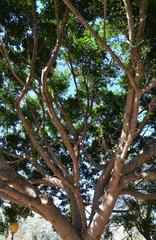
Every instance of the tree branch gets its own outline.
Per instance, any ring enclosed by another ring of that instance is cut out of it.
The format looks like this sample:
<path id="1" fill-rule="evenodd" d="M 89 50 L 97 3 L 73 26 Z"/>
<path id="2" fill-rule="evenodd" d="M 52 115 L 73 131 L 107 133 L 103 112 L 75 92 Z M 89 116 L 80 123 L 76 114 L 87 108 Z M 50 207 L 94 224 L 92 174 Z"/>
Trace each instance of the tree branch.
<path id="1" fill-rule="evenodd" d="M 50 177 L 46 177 L 44 178 L 31 180 L 31 184 L 36 185 L 40 184 L 42 185 L 49 186 L 53 186 L 57 188 L 59 188 L 63 190 L 65 190 L 64 185 L 58 178 L 52 177 L 48 176 Z"/>
<path id="2" fill-rule="evenodd" d="M 64 18 L 63 24 L 60 30 L 57 38 L 56 43 L 51 55 L 49 60 L 47 64 L 43 70 L 42 68 L 42 77 L 41 75 L 42 85 L 46 84 L 45 83 L 45 82 L 47 79 L 48 74 L 52 68 L 57 57 L 58 52 L 60 48 L 60 45 L 62 41 L 63 35 L 67 21 L 69 13 L 67 9 L 66 10 Z"/>
<path id="3" fill-rule="evenodd" d="M 124 186 L 128 186 L 126 185 L 132 182 L 134 182 L 138 180 L 156 180 L 156 171 L 151 171 L 153 172 L 147 172 L 137 173 L 137 172 L 126 175 L 124 175 L 121 179 L 122 184 L 123 182 L 123 186 Z M 124 188 L 126 187 L 122 187 Z"/>
<path id="4" fill-rule="evenodd" d="M 132 48 L 134 37 L 134 24 L 132 11 L 130 1 L 128 0 L 123 0 L 125 6 L 127 19 L 129 32 L 129 37 L 130 45 Z"/>
<path id="5" fill-rule="evenodd" d="M 71 120 L 67 112 L 63 106 L 63 105 L 60 99 L 59 98 L 59 97 L 56 93 L 55 91 L 54 96 L 53 98 L 52 96 L 52 99 L 57 108 L 60 112 L 64 118 L 66 122 L 69 129 L 74 136 L 78 135 L 77 134 L 76 130 L 73 125 Z"/>
<path id="6" fill-rule="evenodd" d="M 125 106 L 124 113 L 123 125 L 120 139 L 119 144 L 120 149 L 124 149 L 123 148 L 127 140 L 130 129 L 130 126 L 132 114 L 134 99 L 134 94 L 135 94 L 133 89 L 130 87 L 129 87 L 127 95 L 126 104 Z"/>
<path id="7" fill-rule="evenodd" d="M 33 51 L 32 57 L 30 65 L 30 71 L 26 81 L 26 84 L 22 90 L 20 94 L 16 99 L 15 104 L 18 115 L 21 120 L 32 143 L 34 148 L 39 154 L 49 167 L 54 174 L 59 178 L 64 181 L 67 182 L 65 178 L 64 178 L 62 174 L 55 166 L 50 160 L 40 145 L 37 141 L 33 133 L 33 131 L 29 122 L 25 117 L 20 107 L 20 103 L 29 89 L 28 87 L 31 80 L 32 80 L 33 74 L 33 70 L 35 62 L 36 55 L 37 39 L 37 33 L 36 31 L 35 35 Z M 50 60 L 48 63 L 48 68 L 46 69 L 46 73 L 47 75 L 50 70 L 50 67 L 52 63 L 52 59 L 50 59 Z M 33 10 L 33 14 L 35 14 L 34 12 L 34 7 Z M 34 22 L 35 20 L 35 15 L 34 16 Z"/>
<path id="8" fill-rule="evenodd" d="M 5 158 L 0 157 L 0 180 L 3 184 L 4 183 L 6 182 L 5 186 L 6 185 L 21 193 L 31 197 L 34 198 L 36 198 L 38 195 L 39 194 L 36 188 L 28 181 L 20 175 L 21 174 L 16 173 L 14 169 L 10 167 L 4 159 Z"/>
<path id="9" fill-rule="evenodd" d="M 148 92 L 155 87 L 156 87 L 156 80 L 155 80 L 152 82 L 147 86 L 142 89 L 142 93 L 147 93 Z"/>
<path id="10" fill-rule="evenodd" d="M 71 58 L 70 51 L 68 51 L 68 62 L 69 62 L 68 66 L 71 72 L 74 82 L 76 90 L 77 97 L 79 106 L 83 113 L 83 111 L 81 101 L 80 95 L 79 92 L 77 83 L 76 79 L 76 75 L 74 69 Z"/>
<path id="11" fill-rule="evenodd" d="M 44 140 L 45 146 L 46 146 L 49 153 L 53 159 L 55 163 L 56 163 L 63 173 L 65 177 L 69 177 L 69 175 L 66 170 L 60 158 L 57 157 L 57 156 L 52 149 L 52 148 L 49 144 L 47 140 L 47 139 L 44 138 Z"/>
<path id="12" fill-rule="evenodd" d="M 141 91 L 137 91 L 139 92 L 135 92 L 134 99 L 134 100 L 131 116 L 130 129 L 127 141 L 128 148 L 129 147 L 131 143 L 132 143 L 136 136 L 136 134 L 135 134 L 137 130 L 138 116 L 139 108 L 140 104 L 140 100 L 141 96 L 142 96 Z"/>
<path id="13" fill-rule="evenodd" d="M 151 114 L 156 108 L 156 96 L 152 96 L 154 97 L 152 98 L 150 104 L 149 102 L 148 110 L 145 117 L 144 118 L 140 124 L 137 130 L 136 135 L 137 136 L 141 133 L 143 129 L 148 122 L 150 118 Z"/>
<path id="14" fill-rule="evenodd" d="M 82 227 L 82 229 L 85 228 L 86 224 L 86 220 L 83 201 L 79 189 L 79 175 L 80 177 L 79 168 L 79 161 L 75 153 L 74 149 L 69 140 L 66 132 L 60 120 L 59 119 L 51 102 L 47 86 L 47 78 L 48 74 L 50 71 L 57 56 L 57 54 L 59 50 L 63 36 L 64 30 L 66 23 L 68 15 L 68 14 L 67 10 L 64 18 L 64 22 L 60 31 L 60 33 L 57 39 L 56 44 L 49 61 L 46 66 L 42 71 L 41 82 L 43 87 L 42 92 L 43 97 L 46 104 L 49 115 L 53 123 L 56 127 L 57 129 L 60 133 L 64 143 L 71 157 L 73 164 L 73 169 L 74 185 L 75 189 L 70 190 L 74 192 L 74 193 L 76 204 L 79 210 L 79 216 Z"/>
<path id="15" fill-rule="evenodd" d="M 16 158 L 16 160 L 10 161 L 8 162 L 11 164 L 15 164 L 19 163 L 24 160 L 28 160 L 36 169 L 43 177 L 45 177 L 49 175 L 49 172 L 44 169 L 41 165 L 30 156 L 27 155 L 23 156 L 12 153 L 9 152 L 5 149 L 0 148 L 0 152 L 6 154 L 6 155 L 11 157 Z"/>
<path id="16" fill-rule="evenodd" d="M 121 69 L 126 73 L 131 84 L 134 89 L 137 90 L 138 88 L 134 80 L 133 75 L 131 72 L 124 64 L 120 59 L 112 50 L 105 40 L 101 39 L 97 33 L 92 29 L 88 23 L 75 7 L 72 4 L 69 0 L 63 0 L 63 1 L 74 15 L 75 15 L 82 24 L 86 27 L 96 40 L 98 44 L 108 52 Z"/>
<path id="17" fill-rule="evenodd" d="M 107 0 L 104 0 L 104 5 L 103 3 L 104 7 L 104 10 L 103 15 L 104 13 L 103 18 L 103 24 L 104 34 L 104 38 L 106 41 L 106 30 L 105 32 L 106 24 L 107 10 Z"/>
<path id="18" fill-rule="evenodd" d="M 70 239 L 68 240 L 73 240 L 73 236 L 74 236 L 74 240 L 80 240 L 79 236 L 71 225 L 50 200 L 42 195 L 41 195 L 36 199 L 31 198 L 26 196 L 15 190 L 7 186 L 3 187 L 5 188 L 0 188 L 0 196 L 13 202 L 21 205 L 30 208 L 41 215 L 47 220 L 52 223 L 52 224 L 56 230 L 60 233 L 61 238 L 65 240 Z M 71 235 L 72 237 L 69 236 Z"/>
<path id="19" fill-rule="evenodd" d="M 122 172 L 124 174 L 128 174 L 132 172 L 133 172 L 138 169 L 146 162 L 150 160 L 152 160 L 150 159 L 156 155 L 156 140 L 155 138 L 153 139 L 147 144 L 146 144 L 140 152 L 140 154 L 139 154 L 135 157 L 134 158 L 131 162 L 124 166 Z"/>
<path id="20" fill-rule="evenodd" d="M 136 39 L 140 39 L 142 37 L 144 30 L 146 15 L 147 8 L 148 4 L 148 1 L 146 0 L 141 0 L 140 3 L 140 16 L 139 23 L 136 35 Z"/>
<path id="21" fill-rule="evenodd" d="M 58 117 L 51 103 L 49 93 L 47 87 L 47 76 L 50 71 L 57 56 L 60 46 L 63 36 L 63 34 L 66 23 L 68 16 L 68 12 L 67 9 L 65 14 L 64 21 L 64 22 L 60 31 L 60 33 L 57 39 L 56 44 L 49 61 L 46 66 L 42 71 L 41 81 L 42 83 L 43 88 L 42 91 L 43 97 L 46 104 L 49 115 L 53 123 L 56 127 L 60 133 L 64 143 L 68 150 L 70 155 L 73 162 L 73 170 L 75 185 L 78 185 L 79 183 L 79 164 L 78 159 L 75 154 L 73 147 L 70 142 L 67 135 L 65 130 Z"/>
<path id="22" fill-rule="evenodd" d="M 156 200 L 156 194 L 146 194 L 132 190 L 130 190 L 126 189 L 122 191 L 121 194 L 130 195 L 135 197 L 135 198 L 147 201 L 152 201 Z"/>
<path id="23" fill-rule="evenodd" d="M 25 117 L 20 108 L 19 105 L 18 98 L 16 101 L 16 108 L 18 115 L 20 118 L 25 128 L 30 140 L 31 140 L 32 143 L 34 148 L 39 154 L 42 158 L 47 164 L 53 173 L 58 177 L 62 179 L 63 176 L 62 175 L 50 160 L 47 155 L 44 151 L 40 145 L 37 141 L 33 133 L 33 131 L 29 122 Z"/>
<path id="24" fill-rule="evenodd" d="M 93 200 L 91 216 L 91 220 L 90 218 L 91 221 L 93 217 L 95 212 L 98 207 L 100 203 L 100 198 L 103 196 L 105 189 L 106 186 L 111 177 L 111 172 L 113 168 L 114 164 L 114 159 L 110 160 L 108 164 L 104 167 L 103 166 L 103 170 L 95 187 L 94 195 Z"/>
<path id="25" fill-rule="evenodd" d="M 135 30 L 134 26 L 135 26 L 133 18 L 133 15 L 130 1 L 128 0 L 123 0 L 125 6 L 127 19 L 128 25 L 128 31 L 130 46 L 131 60 L 133 65 L 136 66 L 134 82 L 138 85 L 141 79 L 143 74 L 143 70 L 144 68 L 142 63 L 141 58 L 139 54 L 139 44 L 137 44 L 138 39 L 136 35 L 134 30 Z M 143 35 L 143 32 L 142 33 Z"/>
<path id="26" fill-rule="evenodd" d="M 5 185 L 5 187 L 3 184 L 3 188 L 0 188 L 0 195 L 4 200 L 8 200 L 16 204 L 24 206 L 30 208 L 32 206 L 31 201 L 34 199 L 32 199 L 26 195 L 24 195 L 21 193 Z"/>

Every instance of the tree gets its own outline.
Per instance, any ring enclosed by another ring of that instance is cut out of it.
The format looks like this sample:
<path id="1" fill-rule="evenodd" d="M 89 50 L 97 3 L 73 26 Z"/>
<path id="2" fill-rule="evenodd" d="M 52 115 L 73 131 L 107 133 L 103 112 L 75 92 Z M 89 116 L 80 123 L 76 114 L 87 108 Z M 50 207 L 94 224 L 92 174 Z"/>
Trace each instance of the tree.
<path id="1" fill-rule="evenodd" d="M 143 201 L 156 200 L 156 195 L 146 182 L 156 180 L 156 174 L 154 165 L 156 152 L 155 125 L 155 109 L 156 103 L 155 88 L 156 84 L 155 75 L 155 60 L 152 53 L 155 49 L 155 31 L 149 29 L 150 22 L 149 17 L 154 27 L 155 18 L 152 9 L 156 1 L 151 1 L 148 8 L 148 0 L 134 1 L 125 0 L 121 1 L 90 1 L 64 0 L 20 1 L 12 0 L 1 2 L 1 45 L 0 50 L 2 57 L 0 64 L 1 74 L 0 106 L 1 110 L 0 161 L 0 195 L 3 200 L 7 200 L 30 209 L 38 213 L 51 223 L 63 240 L 79 239 L 90 240 L 99 239 L 104 231 L 110 218 L 115 205 L 117 206 L 121 195 L 132 196 Z M 68 92 L 72 81 L 72 93 Z M 66 64 L 69 69 L 62 67 L 62 64 Z"/>

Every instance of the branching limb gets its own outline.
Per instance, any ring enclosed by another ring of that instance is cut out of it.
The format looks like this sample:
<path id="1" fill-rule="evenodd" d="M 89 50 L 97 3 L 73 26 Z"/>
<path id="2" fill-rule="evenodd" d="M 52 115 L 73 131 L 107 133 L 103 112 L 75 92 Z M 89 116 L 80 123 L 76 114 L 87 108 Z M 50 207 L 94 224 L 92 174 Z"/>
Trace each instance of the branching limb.
<path id="1" fill-rule="evenodd" d="M 131 118 L 132 114 L 134 98 L 134 94 L 135 94 L 133 89 L 130 86 L 127 94 L 127 96 L 126 103 L 124 111 L 124 117 L 122 130 L 120 140 L 119 146 L 121 150 L 122 150 L 127 140 L 130 129 Z"/>
<path id="2" fill-rule="evenodd" d="M 24 126 L 31 141 L 34 147 L 34 148 L 39 154 L 42 158 L 48 165 L 53 173 L 57 176 L 61 177 L 61 175 L 57 169 L 52 163 L 49 159 L 48 157 L 40 145 L 37 141 L 35 137 L 32 129 L 30 124 L 26 118 L 25 117 L 18 104 L 20 103 L 16 102 L 16 107 L 18 115 L 20 118 Z"/>
<path id="3" fill-rule="evenodd" d="M 20 94 L 16 99 L 16 103 L 15 104 L 17 112 L 22 118 L 21 121 L 22 119 L 26 121 L 23 114 L 23 118 L 22 116 L 22 112 L 20 108 L 20 103 L 24 97 L 27 93 L 28 92 L 30 83 L 33 77 L 34 66 L 35 64 L 37 52 L 38 35 L 37 31 L 36 18 L 36 1 L 33 1 L 32 6 L 32 11 L 34 26 L 34 40 L 33 51 L 30 64 L 29 75 L 28 75 L 26 80 L 26 84 L 24 84 L 24 86 Z"/>
<path id="4" fill-rule="evenodd" d="M 13 202 L 20 205 L 30 208 L 41 215 L 46 219 L 51 222 L 57 231 L 59 231 L 62 239 L 67 239 L 72 240 L 73 235 L 75 240 L 80 240 L 80 239 L 74 229 L 68 222 L 65 218 L 54 205 L 48 198 L 42 195 L 40 195 L 36 198 L 31 198 L 7 186 L 3 186 L 3 188 L 0 188 L 0 196 Z M 62 227 L 60 232 L 60 225 L 60 223 Z M 72 237 L 69 237 L 71 233 Z"/>
<path id="5" fill-rule="evenodd" d="M 28 91 L 28 87 L 32 79 L 33 75 L 33 70 L 35 62 L 36 56 L 37 38 L 37 31 L 35 34 L 36 41 L 34 38 L 34 43 L 33 52 L 30 65 L 30 70 L 29 74 L 27 78 L 26 84 L 20 94 L 17 98 L 15 104 L 18 115 L 22 122 L 32 143 L 34 148 L 39 154 L 42 158 L 47 164 L 51 170 L 57 177 L 66 182 L 68 181 L 63 177 L 63 175 L 62 174 L 50 160 L 46 154 L 43 149 L 37 141 L 37 140 L 34 135 L 33 131 L 29 122 L 25 117 L 20 107 L 20 103 Z M 52 63 L 53 62 L 49 61 L 47 70 L 46 71 L 47 74 L 49 70 L 50 72 L 50 66 Z M 35 15 L 33 17 L 35 22 Z M 32 12 L 35 14 L 34 11 Z"/>
<path id="6" fill-rule="evenodd" d="M 79 220 L 83 230 L 84 226 L 85 228 L 86 222 L 85 211 L 82 197 L 81 196 L 79 189 L 79 175 L 80 177 L 79 170 L 79 161 L 76 155 L 73 147 L 69 140 L 69 139 L 65 130 L 55 111 L 55 110 L 51 102 L 47 86 L 47 78 L 48 74 L 50 71 L 57 56 L 62 41 L 64 30 L 66 23 L 68 15 L 68 11 L 67 10 L 64 18 L 64 22 L 60 31 L 60 33 L 57 39 L 56 44 L 49 61 L 45 68 L 42 71 L 41 81 L 43 87 L 42 91 L 43 97 L 47 107 L 48 112 L 53 123 L 56 127 L 60 133 L 64 143 L 68 150 L 72 160 L 73 164 L 73 171 L 74 183 L 75 191 L 73 188 L 72 191 L 74 192 L 75 202 L 79 210 Z M 63 179 L 58 178 L 61 180 Z"/>
<path id="7" fill-rule="evenodd" d="M 156 200 L 156 194 L 146 194 L 139 192 L 138 192 L 134 190 L 130 190 L 126 189 L 124 190 L 123 190 L 121 194 L 131 195 L 132 196 L 138 199 L 146 201 L 151 201 Z"/>
<path id="8" fill-rule="evenodd" d="M 70 51 L 68 51 L 68 62 L 69 68 L 71 72 L 74 82 L 77 96 L 79 106 L 82 112 L 83 112 L 82 103 L 81 105 L 81 100 L 79 92 L 77 83 L 76 76 L 72 62 L 71 55 L 70 56 Z"/>
<path id="9" fill-rule="evenodd" d="M 136 67 L 135 72 L 134 82 L 137 84 L 139 84 L 139 83 L 142 78 L 144 66 L 143 66 L 139 52 L 140 50 L 140 44 L 137 43 L 138 39 L 135 29 L 135 22 L 134 24 L 132 9 L 131 4 L 129 0 L 123 0 L 125 7 L 127 19 L 128 25 L 128 31 L 130 47 L 131 60 L 132 64 Z M 143 28 L 142 30 L 142 35 L 143 33 Z M 146 11 L 145 12 L 146 14 Z"/>
<path id="10" fill-rule="evenodd" d="M 130 183 L 133 182 L 140 180 L 156 180 L 156 171 L 151 171 L 153 172 L 145 172 L 139 173 L 135 172 L 127 175 L 124 175 L 121 179 L 122 184 L 123 182 L 123 186 L 126 186 Z M 122 187 L 124 188 L 126 187 L 124 187 Z"/>
<path id="11" fill-rule="evenodd" d="M 5 199 L 10 200 L 10 201 L 16 203 L 14 204 L 22 205 L 26 207 L 31 207 L 31 198 L 17 191 L 16 191 L 10 187 L 6 186 L 3 186 L 3 188 L 0 188 L 0 196 Z"/>
<path id="12" fill-rule="evenodd" d="M 68 184 L 67 180 L 57 168 L 51 161 L 47 155 L 44 151 L 43 149 L 37 141 L 34 135 L 33 131 L 29 122 L 25 117 L 18 104 L 20 103 L 16 102 L 16 107 L 18 114 L 18 115 L 20 118 L 25 128 L 30 140 L 31 140 L 32 143 L 34 148 L 42 158 L 49 167 L 50 169 L 55 175 L 56 176 L 61 180 L 67 183 L 67 185 L 71 185 L 69 184 Z"/>
<path id="13" fill-rule="evenodd" d="M 140 103 L 140 99 L 142 95 L 142 91 L 139 88 L 134 90 L 134 88 L 129 88 L 126 105 L 125 108 L 125 113 L 123 127 L 121 135 L 119 147 L 125 156 L 131 143 L 133 142 L 137 135 L 136 136 L 136 131 L 138 120 L 138 115 Z M 134 76 L 134 81 L 136 84 L 139 83 L 142 78 L 143 70 L 143 65 L 141 61 L 141 57 L 140 57 L 138 52 L 138 48 L 137 44 L 135 47 L 135 41 L 137 40 L 135 35 L 134 28 L 134 23 L 132 11 L 131 6 L 131 4 L 129 0 L 123 0 L 125 7 L 128 25 L 128 31 L 130 44 L 131 58 L 132 62 L 136 68 Z"/>
<path id="14" fill-rule="evenodd" d="M 140 3 L 140 11 L 139 22 L 136 35 L 136 39 L 141 39 L 143 35 L 144 31 L 145 24 L 146 14 L 147 10 L 148 2 L 147 0 L 141 0 Z"/>
<path id="15" fill-rule="evenodd" d="M 138 116 L 140 103 L 140 99 L 142 95 L 140 90 L 134 92 L 132 88 L 132 91 L 130 91 L 128 92 L 126 105 L 125 110 L 125 116 L 123 125 L 123 129 L 121 135 L 119 146 L 119 150 L 121 153 L 121 158 L 123 159 L 126 157 L 128 150 L 129 147 L 132 143 L 136 137 L 137 128 L 138 120 Z M 134 95 L 130 95 L 130 92 L 133 94 Z"/>
<path id="16" fill-rule="evenodd" d="M 91 215 L 91 219 L 90 219 L 91 221 L 93 217 L 95 212 L 98 207 L 100 203 L 100 199 L 103 195 L 105 190 L 105 188 L 109 181 L 111 177 L 111 172 L 113 168 L 114 164 L 114 159 L 112 159 L 104 168 L 103 166 L 103 170 L 97 183 L 95 187 L 93 202 Z"/>
<path id="17" fill-rule="evenodd" d="M 146 144 L 140 152 L 140 154 L 139 154 L 135 157 L 134 158 L 131 162 L 124 166 L 122 172 L 124 174 L 128 174 L 132 172 L 133 172 L 138 169 L 146 162 L 150 160 L 152 160 L 150 159 L 156 155 L 156 139 L 152 139 L 148 144 Z"/>
<path id="18" fill-rule="evenodd" d="M 59 97 L 55 91 L 54 96 L 52 96 L 52 99 L 55 104 L 57 108 L 60 112 L 64 118 L 66 122 L 69 129 L 75 138 L 77 134 L 75 127 L 74 129 L 74 127 L 70 118 L 61 101 L 59 98 Z"/>
<path id="19" fill-rule="evenodd" d="M 36 179 L 32 180 L 31 183 L 31 184 L 36 185 L 40 184 L 39 185 L 51 186 L 62 189 L 63 190 L 65 190 L 64 185 L 58 178 L 52 177 L 44 177 L 46 178 Z"/>
<path id="20" fill-rule="evenodd" d="M 10 166 L 3 157 L 0 157 L 0 181 L 3 183 L 7 182 L 4 184 L 24 194 L 33 198 L 36 198 L 38 194 L 37 189 L 28 181 L 19 174 L 11 167 Z"/>
<path id="21" fill-rule="evenodd" d="M 47 148 L 48 151 L 51 156 L 56 164 L 60 168 L 63 173 L 63 174 L 65 177 L 69 177 L 69 175 L 66 170 L 60 158 L 57 157 L 57 156 L 52 149 L 52 148 L 49 144 L 47 140 L 47 139 L 44 138 L 44 143 Z"/>
<path id="22" fill-rule="evenodd" d="M 148 92 L 154 88 L 156 87 L 156 80 L 153 80 L 150 84 L 142 89 L 142 92 L 143 94 Z"/>
<path id="23" fill-rule="evenodd" d="M 135 92 L 133 107 L 133 111 L 131 115 L 130 132 L 129 130 L 128 141 L 128 148 L 129 146 L 133 141 L 135 137 L 135 134 L 137 130 L 138 117 L 140 102 L 141 95 L 141 91 L 137 91 L 139 92 Z"/>
<path id="24" fill-rule="evenodd" d="M 78 160 L 75 154 L 74 149 L 69 140 L 65 130 L 57 116 L 53 107 L 51 104 L 49 97 L 48 99 L 48 95 L 47 91 L 43 93 L 45 98 L 46 103 L 50 117 L 51 117 L 52 121 L 56 127 L 59 131 L 63 140 L 64 143 L 68 150 L 73 162 L 74 172 L 74 176 L 75 184 L 78 185 L 79 179 L 79 165 Z"/>
<path id="25" fill-rule="evenodd" d="M 130 45 L 132 48 L 134 37 L 134 23 L 132 11 L 131 7 L 130 0 L 123 0 L 125 6 L 126 14 L 128 25 L 129 33 L 128 31 L 129 37 Z"/>
<path id="26" fill-rule="evenodd" d="M 96 40 L 98 44 L 108 52 L 121 69 L 126 73 L 133 88 L 136 90 L 138 89 L 134 80 L 132 72 L 128 69 L 120 59 L 112 50 L 105 40 L 100 38 L 98 34 L 92 29 L 88 23 L 80 13 L 73 5 L 69 0 L 63 0 L 63 1 L 74 15 L 75 15 L 82 24 L 86 27 Z"/>
<path id="27" fill-rule="evenodd" d="M 43 70 L 42 71 L 42 76 L 41 78 L 43 87 L 46 83 L 46 81 L 49 73 L 53 67 L 54 64 L 57 57 L 58 51 L 59 51 L 63 36 L 64 32 L 68 17 L 69 13 L 67 9 L 66 10 L 63 23 L 61 29 L 60 27 L 59 33 L 57 38 L 56 43 L 49 60 L 47 64 Z"/>
<path id="28" fill-rule="evenodd" d="M 23 156 L 12 153 L 11 153 L 5 149 L 0 148 L 0 152 L 4 154 L 13 158 L 15 158 L 15 160 L 11 161 L 8 162 L 13 165 L 15 164 L 19 164 L 22 161 L 26 161 L 28 160 L 32 165 L 33 166 L 34 166 L 39 173 L 44 177 L 49 175 L 49 172 L 44 169 L 41 165 L 30 156 L 26 155 Z"/>
<path id="29" fill-rule="evenodd" d="M 64 143 L 68 150 L 70 155 L 73 162 L 73 170 L 75 185 L 78 185 L 79 183 L 79 163 L 74 151 L 74 149 L 69 140 L 66 132 L 55 111 L 54 107 L 52 106 L 49 94 L 47 87 L 47 76 L 51 69 L 56 59 L 60 46 L 62 40 L 65 27 L 68 16 L 68 12 L 67 10 L 64 18 L 64 22 L 60 31 L 60 33 L 57 39 L 56 44 L 49 61 L 46 66 L 42 71 L 41 82 L 42 82 L 43 90 L 42 92 L 45 103 L 46 103 L 47 109 L 53 123 L 56 127 L 60 133 Z"/>
<path id="30" fill-rule="evenodd" d="M 145 117 L 144 118 L 138 128 L 137 133 L 136 131 L 136 136 L 137 136 L 141 133 L 143 129 L 146 125 L 150 119 L 151 114 L 156 108 L 156 96 L 152 96 L 154 97 L 152 98 L 150 104 L 149 102 L 148 110 Z"/>

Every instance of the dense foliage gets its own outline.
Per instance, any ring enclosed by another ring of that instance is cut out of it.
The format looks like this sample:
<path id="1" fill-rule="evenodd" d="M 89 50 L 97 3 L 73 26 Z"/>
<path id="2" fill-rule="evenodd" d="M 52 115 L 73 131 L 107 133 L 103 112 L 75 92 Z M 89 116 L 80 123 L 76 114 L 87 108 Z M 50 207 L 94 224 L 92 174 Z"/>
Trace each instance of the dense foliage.
<path id="1" fill-rule="evenodd" d="M 0 232 L 5 232 L 11 222 L 17 221 L 20 216 L 27 217 L 30 213 L 30 209 L 37 212 L 50 221 L 63 239 L 75 239 L 73 233 L 80 239 L 99 239 L 109 219 L 110 229 L 106 228 L 105 238 L 109 237 L 112 225 L 122 223 L 128 231 L 135 225 L 142 235 L 147 239 L 155 239 L 154 230 L 155 202 L 156 198 L 155 189 L 156 169 L 155 165 L 156 143 L 156 107 L 156 81 L 155 77 L 156 71 L 156 34 L 155 30 L 156 18 L 155 14 L 156 2 L 152 0 L 148 4 L 146 0 L 136 1 L 122 0 L 124 1 L 104 0 L 91 1 L 45 0 L 36 1 L 32 0 L 8 0 L 0 2 L 1 15 L 0 20 L 1 55 L 0 66 L 0 184 L 1 205 L 7 217 L 7 223 L 1 222 Z M 59 226 L 59 220 L 66 222 L 64 215 L 74 229 L 69 238 L 68 233 L 63 234 Z M 59 219 L 57 226 L 55 222 L 56 215 Z M 115 205 L 115 210 L 111 219 L 110 217 Z M 50 209 L 49 216 L 46 209 Z"/>

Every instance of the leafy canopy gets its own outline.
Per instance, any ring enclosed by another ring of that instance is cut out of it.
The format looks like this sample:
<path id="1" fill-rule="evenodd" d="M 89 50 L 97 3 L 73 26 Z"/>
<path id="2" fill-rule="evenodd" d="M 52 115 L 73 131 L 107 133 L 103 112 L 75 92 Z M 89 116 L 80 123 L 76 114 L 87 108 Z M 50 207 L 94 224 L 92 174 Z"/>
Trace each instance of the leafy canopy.
<path id="1" fill-rule="evenodd" d="M 99 176 L 115 157 L 123 153 L 124 169 L 140 155 L 140 150 L 146 151 L 146 144 L 153 140 L 155 136 L 155 85 L 141 95 L 137 107 L 136 103 L 138 94 L 133 79 L 139 75 L 138 88 L 143 90 L 152 83 L 155 76 L 156 63 L 155 58 L 155 24 L 156 20 L 154 11 L 155 1 L 150 1 L 147 11 L 145 29 L 140 22 L 140 2 L 143 4 L 147 1 L 131 1 L 130 7 L 133 14 L 134 32 L 130 40 L 130 26 L 125 19 L 128 12 L 123 2 L 129 1 L 79 1 L 75 0 L 71 2 L 86 20 L 93 31 L 98 34 L 98 38 L 77 15 L 79 21 L 76 20 L 74 14 L 67 12 L 68 1 L 41 0 L 36 2 L 28 0 L 8 0 L 0 2 L 1 13 L 0 18 L 1 57 L 0 64 L 0 154 L 11 167 L 36 189 L 40 195 L 48 197 L 61 211 L 78 231 L 84 228 L 83 222 L 85 214 L 91 221 L 102 196 L 109 190 L 109 182 L 113 173 L 113 165 L 106 182 L 102 186 L 97 201 L 95 193 L 93 200 L 93 190 L 98 184 Z M 25 207 L 17 206 L 5 200 L 5 194 L 0 190 L 2 198 L 1 205 L 7 217 L 7 223 L 1 222 L 1 233 L 6 230 L 10 222 L 15 222 L 20 215 L 24 217 L 29 215 L 28 205 L 6 192 L 6 199 L 17 204 L 25 205 Z M 122 221 L 125 228 L 130 229 L 134 222 L 133 204 L 135 204 L 137 215 L 139 207 L 145 209 L 140 202 L 129 201 L 119 197 L 120 201 L 115 205 L 119 208 L 122 201 L 124 208 L 133 209 L 124 215 L 118 215 L 112 218 L 113 223 Z M 127 187 L 129 191 L 137 190 L 141 193 L 154 194 L 154 184 L 150 181 L 146 183 L 138 180 L 137 185 L 135 181 L 129 182 Z M 155 171 L 155 153 L 151 152 L 147 163 L 143 163 L 134 169 L 139 173 Z M 127 110 L 125 104 L 127 96 L 131 98 L 131 112 Z M 147 204 L 147 209 L 152 215 L 155 204 Z M 125 114 L 130 114 L 132 120 L 125 124 Z M 120 177 L 130 174 L 127 169 L 120 172 Z M 83 207 L 90 210 L 86 214 L 78 211 Z M 81 198 L 73 211 L 74 202 L 76 198 Z M 93 201 L 93 209 L 85 207 Z M 127 135 L 122 143 L 122 131 Z M 129 123 L 133 129 L 126 130 Z M 139 134 L 135 135 L 133 131 L 140 130 Z M 153 215 L 148 220 L 153 224 Z M 99 44 L 99 39 L 103 39 L 103 44 Z M 5 180 L 0 177 L 0 185 Z M 120 149 L 120 144 L 127 150 Z M 153 228 L 147 230 L 153 232 Z M 131 91 L 131 95 L 127 94 Z"/>

